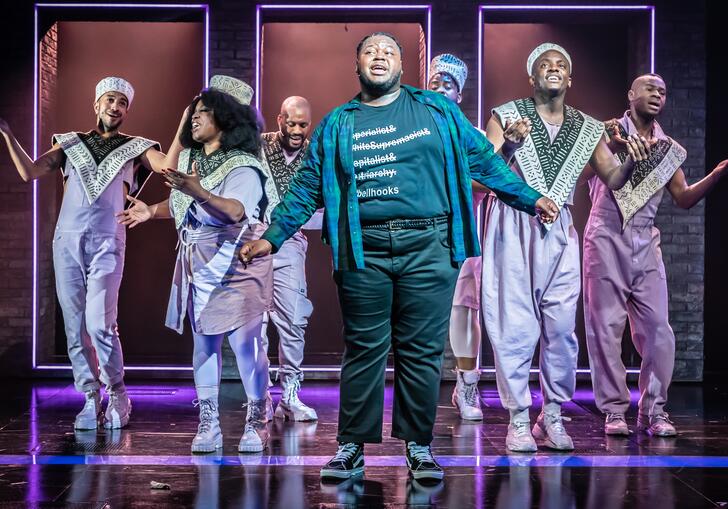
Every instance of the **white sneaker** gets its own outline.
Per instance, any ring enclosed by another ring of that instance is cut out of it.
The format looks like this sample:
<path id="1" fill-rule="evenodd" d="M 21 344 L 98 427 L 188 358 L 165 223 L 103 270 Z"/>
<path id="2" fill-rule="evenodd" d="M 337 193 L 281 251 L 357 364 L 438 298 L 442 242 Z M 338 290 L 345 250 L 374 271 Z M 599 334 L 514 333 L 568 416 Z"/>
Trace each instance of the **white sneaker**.
<path id="1" fill-rule="evenodd" d="M 247 403 L 247 416 L 246 423 L 243 434 L 239 442 L 238 451 L 247 453 L 254 452 L 262 452 L 266 447 L 269 436 L 269 433 L 266 427 L 266 398 L 258 400 L 252 400 Z"/>
<path id="2" fill-rule="evenodd" d="M 604 429 L 606 435 L 617 436 L 629 436 L 630 432 L 623 413 L 606 413 Z"/>
<path id="3" fill-rule="evenodd" d="M 197 400 L 192 404 L 199 407 L 199 420 L 198 431 L 191 444 L 191 452 L 204 453 L 214 452 L 223 446 L 223 438 L 219 421 L 219 413 L 216 403 L 211 399 Z"/>
<path id="4" fill-rule="evenodd" d="M 544 413 L 542 412 L 539 416 L 536 423 L 533 428 L 533 435 L 536 439 L 543 440 L 546 447 L 557 450 L 565 450 L 569 451 L 574 449 L 573 441 L 566 431 L 563 425 L 563 420 L 571 420 L 558 414 Z"/>
<path id="5" fill-rule="evenodd" d="M 508 427 L 508 431 L 506 439 L 506 447 L 509 451 L 516 452 L 537 452 L 537 445 L 531 433 L 529 421 L 516 421 L 510 423 Z"/>
<path id="6" fill-rule="evenodd" d="M 99 420 L 102 418 L 101 405 L 101 399 L 99 391 L 97 390 L 85 392 L 85 404 L 82 410 L 76 416 L 74 424 L 74 429 L 79 430 L 92 430 L 97 429 Z"/>
<path id="7" fill-rule="evenodd" d="M 457 382 L 452 395 L 452 403 L 459 411 L 461 418 L 465 420 L 483 420 L 483 415 L 480 397 L 477 385 L 480 377 L 480 373 L 478 369 L 470 370 L 464 370 L 456 369 L 457 375 Z"/>
<path id="8" fill-rule="evenodd" d="M 105 415 L 104 427 L 108 429 L 116 429 L 124 427 L 128 424 L 131 411 L 131 402 L 127 395 L 126 387 L 122 387 L 120 390 L 107 389 L 109 399 Z"/>
<path id="9" fill-rule="evenodd" d="M 275 411 L 275 417 L 282 419 L 294 421 L 314 421 L 318 419 L 316 411 L 312 408 L 306 405 L 298 399 L 298 394 L 300 387 L 301 376 L 294 376 L 282 381 L 283 394 Z"/>

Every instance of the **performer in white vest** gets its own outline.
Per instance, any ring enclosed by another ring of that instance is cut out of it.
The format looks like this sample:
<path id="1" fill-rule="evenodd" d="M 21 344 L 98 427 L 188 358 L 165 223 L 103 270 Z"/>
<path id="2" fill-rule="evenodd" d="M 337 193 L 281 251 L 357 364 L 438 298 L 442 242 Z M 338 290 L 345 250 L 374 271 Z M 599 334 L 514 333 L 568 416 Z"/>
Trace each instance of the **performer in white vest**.
<path id="1" fill-rule="evenodd" d="M 76 389 L 85 394 L 85 406 L 75 419 L 74 429 L 96 429 L 101 419 L 107 428 L 120 428 L 127 424 L 132 409 L 124 383 L 123 355 L 117 327 L 118 292 L 123 272 L 126 232 L 116 221 L 115 215 L 124 209 L 127 195 L 138 189 L 137 171 L 141 165 L 158 173 L 172 164 L 181 148 L 175 141 L 167 157 L 162 153 L 157 142 L 119 132 L 134 98 L 134 89 L 128 81 L 117 77 L 106 77 L 97 84 L 93 106 L 96 117 L 96 128 L 87 132 L 73 132 L 54 135 L 52 148 L 34 161 L 25 152 L 4 121 L 0 119 L 0 128 L 16 168 L 23 180 L 30 181 L 63 170 L 64 194 L 53 240 L 53 257 L 58 301 L 63 314 L 68 350 Z M 110 398 L 102 419 L 100 388 L 103 383 Z"/>
<path id="2" fill-rule="evenodd" d="M 266 317 L 266 325 L 269 320 L 275 325 L 279 338 L 278 358 L 279 366 L 277 377 L 281 382 L 282 394 L 275 411 L 275 417 L 296 421 L 314 421 L 318 419 L 316 411 L 301 401 L 298 395 L 304 374 L 301 368 L 304 354 L 306 325 L 314 307 L 307 296 L 307 285 L 305 267 L 308 242 L 304 234 L 299 230 L 294 236 L 284 242 L 279 251 L 273 255 L 273 291 L 272 310 Z M 262 151 L 269 175 L 275 185 L 276 201 L 280 201 L 287 191 L 291 180 L 303 162 L 308 146 L 308 136 L 311 129 L 311 106 L 304 97 L 290 96 L 283 101 L 277 120 L 279 131 L 262 134 Z M 314 228 L 320 229 L 321 214 L 316 214 L 309 223 L 317 219 L 320 224 Z M 267 327 L 263 327 L 267 347 Z M 302 229 L 312 229 L 308 222 Z"/>
<path id="3" fill-rule="evenodd" d="M 512 101 L 495 108 L 486 128 L 487 136 L 511 166 L 529 185 L 554 201 L 560 208 L 560 215 L 552 225 L 545 225 L 524 214 L 511 209 L 492 196 L 489 200 L 486 231 L 484 240 L 482 297 L 484 321 L 495 355 L 497 383 L 502 405 L 511 412 L 506 445 L 510 451 L 536 451 L 534 437 L 542 439 L 547 447 L 563 450 L 573 450 L 573 443 L 562 423 L 561 404 L 571 399 L 574 390 L 578 346 L 574 333 L 577 302 L 580 292 L 580 266 L 578 238 L 573 223 L 571 211 L 573 192 L 577 179 L 588 162 L 611 190 L 623 187 L 634 167 L 634 162 L 647 158 L 645 141 L 635 136 L 628 137 L 629 157 L 621 164 L 607 147 L 602 123 L 565 104 L 566 91 L 571 85 L 572 61 L 565 49 L 555 44 L 545 43 L 533 50 L 527 61 L 528 80 L 534 89 L 533 97 Z M 531 432 L 529 410 L 532 403 L 528 385 L 531 364 L 535 348 L 540 343 L 540 379 L 544 402 L 542 410 Z"/>
<path id="4" fill-rule="evenodd" d="M 464 261 L 459 273 L 452 305 L 449 330 L 450 343 L 456 362 L 457 381 L 451 399 L 453 405 L 457 408 L 462 419 L 469 420 L 481 420 L 483 416 L 478 385 L 480 374 L 477 364 L 481 346 L 480 305 L 481 283 L 481 267 L 482 257 L 470 257 Z M 429 89 L 438 92 L 459 104 L 462 100 L 462 92 L 468 76 L 468 67 L 462 60 L 451 54 L 445 53 L 433 58 L 430 65 Z M 477 212 L 487 193 L 481 189 L 480 185 L 474 182 L 473 201 L 474 217 L 479 217 Z"/>
<path id="5" fill-rule="evenodd" d="M 168 186 L 172 189 L 169 199 L 150 206 L 139 200 L 119 217 L 120 222 L 131 227 L 150 219 L 173 219 L 179 235 L 179 245 L 167 311 L 166 326 L 182 334 L 186 315 L 193 330 L 193 367 L 199 417 L 198 431 L 191 444 L 191 452 L 204 453 L 213 452 L 222 447 L 223 439 L 220 426 L 218 405 L 222 357 L 222 342 L 227 337 L 235 357 L 247 398 L 247 418 L 238 447 L 239 452 L 262 452 L 267 445 L 270 398 L 269 392 L 269 364 L 262 333 L 265 312 L 270 310 L 272 287 L 272 260 L 270 255 L 243 265 L 237 255 L 244 242 L 258 239 L 267 228 L 262 221 L 272 186 L 259 157 L 261 144 L 257 113 L 249 106 L 253 91 L 246 83 L 232 77 L 217 75 L 210 78 L 210 86 L 192 101 L 179 139 L 184 148 L 179 157 L 178 171 L 164 171 Z"/>
<path id="6" fill-rule="evenodd" d="M 686 209 L 696 205 L 724 174 L 728 161 L 723 161 L 697 183 L 688 186 L 682 167 L 688 153 L 679 143 L 666 135 L 656 119 L 664 107 L 668 89 L 660 75 L 646 74 L 636 78 L 627 94 L 629 108 L 620 119 L 607 122 L 607 129 L 611 137 L 610 146 L 621 160 L 627 159 L 626 140 L 630 135 L 638 135 L 647 139 L 651 147 L 649 159 L 639 162 L 628 182 L 618 190 L 609 190 L 599 179 L 589 178 L 592 206 L 584 237 L 584 306 L 587 343 L 596 405 L 606 416 L 605 433 L 609 435 L 630 435 L 624 415 L 631 401 L 626 381 L 626 370 L 621 358 L 622 337 L 628 318 L 633 344 L 642 358 L 639 381 L 640 398 L 637 429 L 656 436 L 676 436 L 676 430 L 664 409 L 674 367 L 675 337 L 668 321 L 668 295 L 666 277 L 660 246 L 660 233 L 653 223 L 665 189 L 669 192 L 678 207 Z"/>

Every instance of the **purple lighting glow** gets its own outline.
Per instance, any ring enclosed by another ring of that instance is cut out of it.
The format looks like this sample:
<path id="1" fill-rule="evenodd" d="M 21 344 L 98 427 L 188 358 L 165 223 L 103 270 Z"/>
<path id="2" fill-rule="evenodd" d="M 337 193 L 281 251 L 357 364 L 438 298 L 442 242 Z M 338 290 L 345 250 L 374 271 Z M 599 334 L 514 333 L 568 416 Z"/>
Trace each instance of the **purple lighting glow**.
<path id="1" fill-rule="evenodd" d="M 204 12 L 204 53 L 203 72 L 205 87 L 209 82 L 209 4 L 182 4 L 96 3 L 36 3 L 34 7 L 34 69 L 33 88 L 34 92 L 33 105 L 33 158 L 37 160 L 39 144 L 39 62 L 38 49 L 40 43 L 39 24 L 39 15 L 40 9 L 106 9 L 113 8 L 136 9 L 173 9 L 180 10 L 185 9 L 200 10 Z M 33 261 L 32 316 L 32 369 L 37 370 L 62 370 L 71 369 L 70 364 L 46 365 L 39 365 L 37 357 L 38 327 L 38 190 L 38 183 L 36 179 L 33 183 L 33 203 L 32 207 L 33 221 L 33 242 L 32 257 Z M 182 371 L 191 370 L 190 366 L 124 366 L 128 370 L 147 370 L 151 371 L 164 370 Z"/>

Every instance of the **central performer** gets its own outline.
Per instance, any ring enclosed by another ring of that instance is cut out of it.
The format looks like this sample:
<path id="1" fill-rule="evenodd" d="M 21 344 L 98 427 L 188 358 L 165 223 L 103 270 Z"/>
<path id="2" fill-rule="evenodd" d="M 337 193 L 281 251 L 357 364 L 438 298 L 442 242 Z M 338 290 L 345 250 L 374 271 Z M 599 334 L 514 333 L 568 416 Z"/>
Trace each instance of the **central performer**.
<path id="1" fill-rule="evenodd" d="M 439 392 L 442 354 L 448 332 L 450 309 L 461 261 L 480 253 L 472 205 L 471 178 L 484 184 L 508 204 L 549 223 L 558 217 L 558 208 L 512 172 L 484 136 L 473 127 L 454 102 L 437 93 L 402 85 L 402 48 L 394 36 L 377 31 L 361 40 L 356 49 L 356 71 L 362 88 L 358 96 L 327 114 L 313 134 L 307 156 L 273 215 L 271 225 L 261 239 L 247 243 L 240 251 L 244 262 L 277 251 L 321 206 L 325 207 L 323 238 L 332 247 L 334 271 L 343 318 L 345 349 L 341 368 L 338 452 L 321 470 L 321 478 L 345 478 L 364 473 L 363 443 L 381 443 L 385 372 L 388 351 L 393 349 L 395 370 L 392 435 L 405 441 L 407 465 L 415 478 L 441 479 L 444 473 L 429 451 Z"/>

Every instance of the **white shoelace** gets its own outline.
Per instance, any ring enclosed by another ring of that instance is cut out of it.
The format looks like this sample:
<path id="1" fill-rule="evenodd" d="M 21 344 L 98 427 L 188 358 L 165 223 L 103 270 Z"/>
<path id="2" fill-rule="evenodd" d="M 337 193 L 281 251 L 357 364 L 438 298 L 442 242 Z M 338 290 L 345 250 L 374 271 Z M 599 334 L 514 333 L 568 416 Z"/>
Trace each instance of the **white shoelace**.
<path id="1" fill-rule="evenodd" d="M 625 417 L 624 414 L 618 413 L 607 413 L 606 417 L 606 421 L 608 422 L 612 422 L 617 420 L 621 421 L 625 421 Z"/>
<path id="2" fill-rule="evenodd" d="M 354 457 L 359 447 L 356 443 L 347 443 L 339 446 L 335 455 L 332 461 L 347 461 Z"/>
<path id="3" fill-rule="evenodd" d="M 297 403 L 300 401 L 298 397 L 298 393 L 300 389 L 300 380 L 297 378 L 293 378 L 286 383 L 284 389 L 283 400 L 289 403 Z"/>
<path id="4" fill-rule="evenodd" d="M 200 422 L 198 426 L 198 433 L 205 433 L 210 431 L 213 419 L 213 414 L 216 409 L 214 403 L 210 400 L 193 400 L 193 406 L 200 408 Z"/>
<path id="5" fill-rule="evenodd" d="M 567 434 L 563 424 L 563 421 L 570 421 L 571 419 L 563 416 L 559 414 L 544 414 L 544 421 L 547 426 L 551 428 L 557 433 L 562 434 Z"/>
<path id="6" fill-rule="evenodd" d="M 469 384 L 463 383 L 463 395 L 467 406 L 474 407 L 478 407 L 478 400 L 477 402 L 479 396 L 477 388 L 477 383 Z"/>
<path id="7" fill-rule="evenodd" d="M 528 433 L 529 433 L 530 423 L 526 421 L 518 421 L 514 422 L 511 422 L 511 426 L 512 426 L 514 430 L 514 434 L 516 437 L 520 437 Z"/>
<path id="8" fill-rule="evenodd" d="M 411 456 L 421 462 L 432 462 L 433 458 L 429 446 L 423 445 L 419 445 L 413 442 L 409 442 L 407 446 Z"/>

